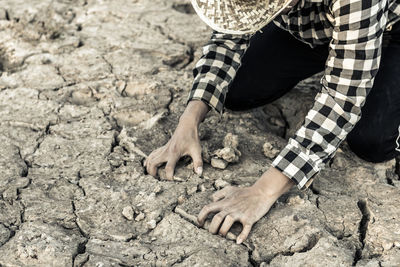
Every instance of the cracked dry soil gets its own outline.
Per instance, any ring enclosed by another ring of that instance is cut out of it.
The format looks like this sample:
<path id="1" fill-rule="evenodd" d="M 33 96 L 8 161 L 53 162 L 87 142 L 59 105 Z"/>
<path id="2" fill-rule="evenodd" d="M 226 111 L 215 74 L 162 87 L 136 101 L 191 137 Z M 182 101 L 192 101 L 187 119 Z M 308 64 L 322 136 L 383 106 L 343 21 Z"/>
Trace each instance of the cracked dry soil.
<path id="1" fill-rule="evenodd" d="M 376 165 L 357 160 L 344 143 L 335 158 L 306 191 L 294 189 L 280 198 L 269 213 L 255 225 L 249 238 L 242 246 L 198 228 L 193 219 L 215 190 L 228 184 L 243 186 L 253 183 L 272 161 L 264 155 L 263 147 L 280 149 L 301 123 L 319 86 L 317 77 L 304 81 L 285 97 L 268 106 L 248 112 L 223 114 L 221 123 L 217 114 L 210 114 L 201 128 L 201 138 L 205 149 L 212 151 L 222 148 L 222 141 L 227 132 L 239 136 L 240 161 L 221 170 L 205 165 L 204 178 L 193 175 L 188 161 L 181 162 L 174 181 L 166 181 L 145 175 L 142 165 L 144 156 L 167 141 L 183 109 L 192 80 L 191 71 L 200 55 L 201 47 L 209 37 L 210 31 L 196 16 L 186 0 L 12 0 L 0 0 L 0 266 L 299 266 L 400 266 L 400 183 L 395 161 Z M 234 226 L 231 237 L 240 232 L 240 226 Z"/>

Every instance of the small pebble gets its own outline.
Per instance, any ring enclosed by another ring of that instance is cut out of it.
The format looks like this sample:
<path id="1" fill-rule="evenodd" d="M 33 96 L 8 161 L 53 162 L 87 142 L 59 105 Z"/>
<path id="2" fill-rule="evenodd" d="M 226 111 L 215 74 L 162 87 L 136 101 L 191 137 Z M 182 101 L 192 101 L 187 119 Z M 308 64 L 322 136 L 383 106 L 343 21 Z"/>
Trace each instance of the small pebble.
<path id="1" fill-rule="evenodd" d="M 93 94 L 90 88 L 85 88 L 84 89 L 73 91 L 71 97 L 71 102 L 75 104 L 85 104 L 91 101 L 94 101 Z"/>
<path id="2" fill-rule="evenodd" d="M 228 164 L 229 163 L 225 161 L 225 160 L 217 158 L 215 158 L 215 157 L 211 159 L 211 163 L 212 167 L 220 169 L 224 169 L 226 168 Z"/>
<path id="3" fill-rule="evenodd" d="M 237 149 L 239 144 L 238 137 L 237 135 L 233 135 L 232 133 L 228 133 L 225 137 L 223 141 L 223 146 L 225 147 L 229 147 Z"/>
<path id="4" fill-rule="evenodd" d="M 181 182 L 185 181 L 185 179 L 181 177 L 175 176 L 173 177 L 173 181 L 176 181 Z"/>
<path id="5" fill-rule="evenodd" d="M 387 241 L 386 240 L 382 242 L 382 246 L 384 250 L 390 250 L 393 246 L 393 242 Z"/>
<path id="6" fill-rule="evenodd" d="M 288 197 L 288 199 L 286 201 L 287 204 L 292 205 L 299 204 L 303 204 L 305 202 L 304 199 L 300 198 L 300 196 L 297 195 L 293 196 Z"/>
<path id="7" fill-rule="evenodd" d="M 178 204 L 183 204 L 185 202 L 186 198 L 185 197 L 181 195 L 182 196 L 179 196 L 177 200 Z"/>
<path id="8" fill-rule="evenodd" d="M 215 188 L 219 190 L 220 189 L 221 189 L 230 185 L 229 183 L 220 178 L 221 179 L 217 179 L 214 183 Z"/>
<path id="9" fill-rule="evenodd" d="M 187 188 L 187 193 L 188 195 L 192 195 L 197 192 L 198 188 L 197 186 L 194 186 L 190 188 Z"/>
<path id="10" fill-rule="evenodd" d="M 155 220 L 151 220 L 147 222 L 147 227 L 150 229 L 154 229 L 156 226 L 156 221 Z"/>
<path id="11" fill-rule="evenodd" d="M 123 208 L 122 213 L 122 214 L 126 219 L 131 221 L 132 219 L 133 221 L 134 216 L 134 212 L 131 206 L 127 206 Z"/>
<path id="12" fill-rule="evenodd" d="M 268 158 L 273 159 L 281 152 L 273 146 L 270 142 L 265 142 L 263 146 L 263 151 L 264 155 Z"/>
<path id="13" fill-rule="evenodd" d="M 158 194 L 162 192 L 163 191 L 163 187 L 160 185 L 156 185 L 154 188 L 153 192 L 156 194 Z"/>
<path id="14" fill-rule="evenodd" d="M 167 178 L 165 170 L 160 168 L 159 170 L 158 168 L 158 175 L 162 181 L 163 180 L 176 181 L 181 182 L 186 180 L 182 178 L 177 176 L 173 176 L 172 180 Z"/>
<path id="15" fill-rule="evenodd" d="M 204 184 L 202 184 L 198 187 L 200 187 L 200 191 L 202 192 L 206 191 L 206 188 Z"/>
<path id="16" fill-rule="evenodd" d="M 226 161 L 230 163 L 237 162 L 238 162 L 240 154 L 240 153 L 237 149 L 237 153 L 234 148 L 228 147 L 224 147 L 226 148 L 216 150 L 213 154 L 217 157 Z"/>
<path id="17" fill-rule="evenodd" d="M 145 214 L 144 213 L 140 213 L 136 216 L 135 221 L 139 222 L 138 221 L 144 220 L 143 219 L 145 218 Z"/>

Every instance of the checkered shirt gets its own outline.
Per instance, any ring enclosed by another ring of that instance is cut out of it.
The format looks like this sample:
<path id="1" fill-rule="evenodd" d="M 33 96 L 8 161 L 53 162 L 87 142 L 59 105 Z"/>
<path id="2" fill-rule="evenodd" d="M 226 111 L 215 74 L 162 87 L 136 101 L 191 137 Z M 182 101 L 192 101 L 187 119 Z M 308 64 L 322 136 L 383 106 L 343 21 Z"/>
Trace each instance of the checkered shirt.
<path id="1" fill-rule="evenodd" d="M 400 0 L 301 0 L 289 12 L 276 18 L 274 23 L 289 32 L 298 39 L 312 46 L 329 43 L 329 55 L 326 62 L 325 72 L 321 80 L 322 89 L 317 95 L 313 106 L 306 116 L 304 123 L 273 162 L 272 165 L 294 181 L 300 189 L 310 184 L 314 175 L 318 173 L 334 155 L 338 147 L 360 118 L 361 114 L 361 109 L 368 93 L 372 87 L 380 63 L 383 32 L 400 19 Z M 193 70 L 194 80 L 193 86 L 189 96 L 189 100 L 200 100 L 206 103 L 218 112 L 222 113 L 226 94 L 230 85 L 241 63 L 241 59 L 249 45 L 250 35 L 234 35 L 219 33 L 214 31 L 209 42 L 203 48 L 203 54 Z"/>

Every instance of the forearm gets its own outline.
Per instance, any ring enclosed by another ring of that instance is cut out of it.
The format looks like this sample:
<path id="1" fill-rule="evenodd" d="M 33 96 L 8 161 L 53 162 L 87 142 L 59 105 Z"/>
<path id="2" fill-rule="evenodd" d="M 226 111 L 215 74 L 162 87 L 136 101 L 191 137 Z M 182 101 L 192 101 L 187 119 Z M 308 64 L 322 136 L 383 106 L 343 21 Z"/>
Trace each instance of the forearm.
<path id="1" fill-rule="evenodd" d="M 251 35 L 235 35 L 213 32 L 213 33 L 208 43 L 202 48 L 202 55 L 196 64 L 193 70 L 194 77 L 192 89 L 190 91 L 188 98 L 189 101 L 200 100 L 205 103 L 217 112 L 222 114 L 224 107 L 224 101 L 230 84 L 233 80 L 241 64 L 241 59 L 249 45 Z"/>
<path id="2" fill-rule="evenodd" d="M 208 112 L 209 112 L 210 108 L 207 104 L 202 101 L 197 100 L 193 100 L 188 103 L 188 104 L 184 112 L 181 116 L 179 122 L 181 124 L 185 124 L 185 125 L 198 127 L 199 125 L 204 119 Z"/>

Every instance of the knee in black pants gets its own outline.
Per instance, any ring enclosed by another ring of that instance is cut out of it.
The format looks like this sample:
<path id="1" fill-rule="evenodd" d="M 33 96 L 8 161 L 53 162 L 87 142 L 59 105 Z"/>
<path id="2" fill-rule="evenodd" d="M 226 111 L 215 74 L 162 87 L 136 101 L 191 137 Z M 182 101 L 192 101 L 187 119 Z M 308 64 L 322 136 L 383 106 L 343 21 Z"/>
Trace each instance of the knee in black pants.
<path id="1" fill-rule="evenodd" d="M 355 128 L 347 137 L 347 141 L 352 151 L 360 158 L 369 162 L 378 163 L 390 160 L 394 158 L 396 154 L 395 147 L 395 140 L 388 140 L 388 138 L 384 136 L 380 136 L 378 132 L 367 132 L 369 131 L 362 132 Z"/>
<path id="2" fill-rule="evenodd" d="M 256 85 L 248 85 L 244 86 L 242 81 L 234 80 L 228 93 L 225 100 L 224 106 L 228 109 L 235 111 L 239 111 L 248 110 L 254 108 L 260 107 L 273 102 L 281 97 L 289 91 L 296 85 L 297 81 L 292 82 L 288 85 L 285 84 L 286 88 L 282 86 L 279 82 L 274 83 L 271 81 L 268 86 L 268 90 L 266 89 L 264 84 Z M 249 97 L 246 92 L 246 88 L 251 86 L 254 90 L 259 92 L 259 95 L 254 95 Z M 242 83 L 239 86 L 238 83 Z"/>
<path id="3" fill-rule="evenodd" d="M 240 99 L 238 99 L 227 96 L 225 101 L 224 106 L 228 109 L 234 111 L 240 111 L 246 109 L 243 106 L 243 101 Z"/>
<path id="4" fill-rule="evenodd" d="M 232 110 L 233 111 L 240 111 L 247 110 L 265 105 L 274 101 L 275 99 L 276 98 L 264 99 L 256 98 L 252 99 L 241 97 L 234 96 L 234 97 L 228 95 L 225 101 L 225 102 L 224 106 L 228 109 Z"/>
<path id="5" fill-rule="evenodd" d="M 262 106 L 272 101 L 258 101 L 256 100 L 252 101 L 251 99 L 237 98 L 227 97 L 224 106 L 228 109 L 234 111 L 240 111 L 247 110 L 261 106 Z"/>

